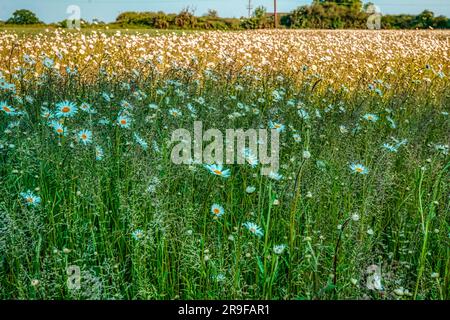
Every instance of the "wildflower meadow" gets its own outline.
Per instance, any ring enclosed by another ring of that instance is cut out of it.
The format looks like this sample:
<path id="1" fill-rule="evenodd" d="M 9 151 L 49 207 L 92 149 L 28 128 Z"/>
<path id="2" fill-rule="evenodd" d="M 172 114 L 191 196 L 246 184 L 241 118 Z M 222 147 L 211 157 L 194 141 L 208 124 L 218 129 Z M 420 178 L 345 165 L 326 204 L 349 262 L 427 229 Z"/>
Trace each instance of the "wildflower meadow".
<path id="1" fill-rule="evenodd" d="M 272 30 L 146 34 L 141 32 L 68 31 L 53 29 L 37 33 L 0 32 L 0 297 L 4 299 L 259 299 L 292 300 L 332 299 L 447 300 L 450 296 L 450 167 L 449 148 L 450 132 L 449 31 L 313 30 Z M 225 161 L 226 131 L 267 130 L 267 139 L 256 138 L 257 151 L 247 146 L 234 149 L 234 156 L 241 156 L 242 162 Z M 205 152 L 215 136 L 214 163 L 193 158 L 195 150 Z M 269 156 L 273 157 L 278 165 L 264 173 L 261 149 Z M 186 162 L 173 162 L 174 148 L 182 142 Z M 173 132 L 182 129 L 186 137 L 175 142 Z M 195 122 L 202 122 L 202 134 L 194 133 Z M 211 128 L 214 135 L 207 137 L 205 132 Z"/>

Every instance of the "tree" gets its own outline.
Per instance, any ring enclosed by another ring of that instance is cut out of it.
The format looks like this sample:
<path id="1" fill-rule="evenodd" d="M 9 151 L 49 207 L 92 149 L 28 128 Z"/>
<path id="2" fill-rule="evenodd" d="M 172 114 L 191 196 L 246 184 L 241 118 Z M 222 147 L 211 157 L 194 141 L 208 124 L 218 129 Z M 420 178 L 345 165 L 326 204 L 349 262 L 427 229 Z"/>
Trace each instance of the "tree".
<path id="1" fill-rule="evenodd" d="M 438 29 L 446 29 L 450 28 L 450 19 L 442 15 L 439 16 L 434 18 L 433 27 L 433 28 Z"/>
<path id="2" fill-rule="evenodd" d="M 433 26 L 434 14 L 434 13 L 428 10 L 424 10 L 423 12 L 419 14 L 413 22 L 413 26 L 416 28 L 425 29 Z"/>
<path id="3" fill-rule="evenodd" d="M 242 19 L 241 26 L 242 28 L 247 29 L 258 29 L 270 27 L 270 24 L 267 17 L 267 11 L 265 7 L 261 6 L 258 6 L 254 11 L 251 18 L 246 18 Z"/>
<path id="4" fill-rule="evenodd" d="M 13 13 L 11 18 L 7 20 L 7 23 L 10 24 L 26 25 L 33 24 L 37 24 L 41 23 L 37 17 L 32 11 L 24 9 L 20 9 L 22 10 L 17 10 Z"/>
<path id="5" fill-rule="evenodd" d="M 360 0 L 314 0 L 313 3 L 317 4 L 321 4 L 334 3 L 341 6 L 352 7 L 359 9 L 363 8 L 362 7 L 362 1 Z"/>
<path id="6" fill-rule="evenodd" d="M 217 10 L 212 9 L 208 9 L 207 13 L 204 15 L 205 17 L 214 18 L 219 18 L 219 15 Z"/>
<path id="7" fill-rule="evenodd" d="M 197 19 L 194 15 L 194 14 L 193 10 L 192 12 L 189 7 L 185 7 L 187 8 L 182 9 L 175 19 L 175 25 L 180 28 L 185 29 L 194 29 L 197 23 Z"/>

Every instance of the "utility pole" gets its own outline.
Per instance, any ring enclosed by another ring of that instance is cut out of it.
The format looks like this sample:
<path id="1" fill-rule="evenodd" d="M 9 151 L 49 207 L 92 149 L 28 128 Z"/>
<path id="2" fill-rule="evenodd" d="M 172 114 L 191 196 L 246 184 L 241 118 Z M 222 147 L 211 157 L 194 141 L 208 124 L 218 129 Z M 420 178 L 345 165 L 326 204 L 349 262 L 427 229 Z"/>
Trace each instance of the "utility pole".
<path id="1" fill-rule="evenodd" d="M 252 17 L 251 16 L 252 11 L 253 7 L 252 8 L 251 0 L 248 0 L 248 7 L 247 5 L 248 13 L 248 18 Z"/>
<path id="2" fill-rule="evenodd" d="M 278 24 L 277 17 L 277 0 L 274 0 L 274 24 L 276 30 Z"/>

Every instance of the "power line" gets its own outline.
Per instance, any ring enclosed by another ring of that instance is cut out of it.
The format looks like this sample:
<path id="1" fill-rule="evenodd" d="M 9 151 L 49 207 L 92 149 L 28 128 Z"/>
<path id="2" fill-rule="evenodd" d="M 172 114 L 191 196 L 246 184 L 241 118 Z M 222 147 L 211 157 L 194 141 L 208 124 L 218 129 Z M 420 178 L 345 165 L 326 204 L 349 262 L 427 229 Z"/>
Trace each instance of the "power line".
<path id="1" fill-rule="evenodd" d="M 250 19 L 251 15 L 251 14 L 253 7 L 251 3 L 251 0 L 248 0 L 248 7 L 247 5 L 248 12 L 248 16 Z"/>
<path id="2" fill-rule="evenodd" d="M 277 17 L 277 0 L 274 0 L 274 26 L 276 30 L 278 24 Z"/>

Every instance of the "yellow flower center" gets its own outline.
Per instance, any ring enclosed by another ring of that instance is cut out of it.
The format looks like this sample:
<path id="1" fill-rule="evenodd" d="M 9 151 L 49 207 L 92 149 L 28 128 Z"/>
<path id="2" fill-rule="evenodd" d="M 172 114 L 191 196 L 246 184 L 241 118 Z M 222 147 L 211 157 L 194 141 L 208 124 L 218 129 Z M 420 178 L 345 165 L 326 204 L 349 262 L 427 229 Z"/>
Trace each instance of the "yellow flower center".
<path id="1" fill-rule="evenodd" d="M 66 113 L 70 112 L 71 109 L 69 108 L 71 107 L 65 106 L 60 110 L 64 113 Z"/>
<path id="2" fill-rule="evenodd" d="M 212 171 L 214 172 L 214 173 L 218 175 L 222 175 L 222 171 L 221 171 L 217 169 Z"/>
<path id="3" fill-rule="evenodd" d="M 4 111 L 9 113 L 10 111 L 11 113 L 11 109 L 9 107 L 5 106 L 3 108 Z"/>

